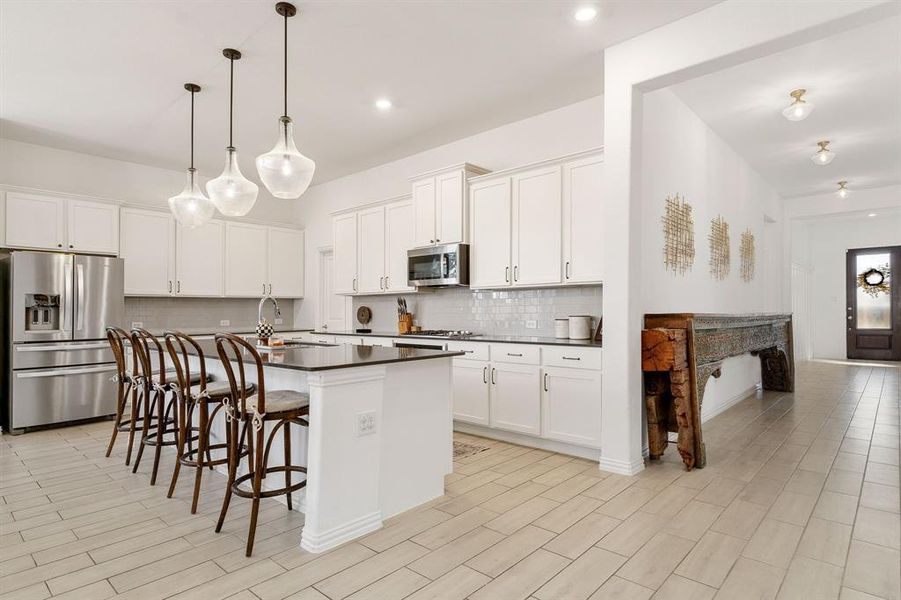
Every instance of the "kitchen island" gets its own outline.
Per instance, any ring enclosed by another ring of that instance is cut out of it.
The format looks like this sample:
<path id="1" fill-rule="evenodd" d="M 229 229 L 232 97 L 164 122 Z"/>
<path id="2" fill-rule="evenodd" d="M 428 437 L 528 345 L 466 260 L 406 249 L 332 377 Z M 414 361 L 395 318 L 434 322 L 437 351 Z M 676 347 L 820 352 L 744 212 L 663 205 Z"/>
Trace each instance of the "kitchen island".
<path id="1" fill-rule="evenodd" d="M 292 440 L 292 462 L 309 468 L 302 501 L 294 504 L 306 515 L 299 545 L 309 552 L 321 552 L 380 528 L 383 520 L 436 498 L 444 493 L 444 476 L 452 472 L 452 358 L 464 353 L 412 348 L 393 348 L 303 343 L 276 350 L 261 350 L 266 390 L 290 389 L 310 394 L 309 429 L 292 428 L 305 439 Z M 213 340 L 200 342 L 208 373 L 215 379 L 225 380 L 225 373 Z M 224 423 L 218 423 L 211 433 L 213 443 L 224 441 Z M 284 456 L 277 438 L 269 456 Z M 263 482 L 264 488 L 280 487 L 284 482 Z M 256 369 L 247 369 L 248 380 L 254 381 Z"/>

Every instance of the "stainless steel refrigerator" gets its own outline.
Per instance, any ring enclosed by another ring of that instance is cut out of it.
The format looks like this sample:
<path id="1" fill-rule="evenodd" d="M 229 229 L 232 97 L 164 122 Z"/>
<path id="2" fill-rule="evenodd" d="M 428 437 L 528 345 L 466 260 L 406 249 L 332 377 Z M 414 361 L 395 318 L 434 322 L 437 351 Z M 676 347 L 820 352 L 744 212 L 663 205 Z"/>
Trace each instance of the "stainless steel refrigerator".
<path id="1" fill-rule="evenodd" d="M 116 413 L 116 389 L 110 378 L 115 374 L 114 358 L 107 342 L 105 328 L 112 325 L 122 326 L 124 322 L 123 260 L 119 258 L 44 252 L 13 251 L 0 256 L 0 278 L 4 312 L 2 359 L 4 380 L 0 390 L 6 397 L 2 404 L 4 429 L 15 433 L 29 427 L 87 419 Z"/>

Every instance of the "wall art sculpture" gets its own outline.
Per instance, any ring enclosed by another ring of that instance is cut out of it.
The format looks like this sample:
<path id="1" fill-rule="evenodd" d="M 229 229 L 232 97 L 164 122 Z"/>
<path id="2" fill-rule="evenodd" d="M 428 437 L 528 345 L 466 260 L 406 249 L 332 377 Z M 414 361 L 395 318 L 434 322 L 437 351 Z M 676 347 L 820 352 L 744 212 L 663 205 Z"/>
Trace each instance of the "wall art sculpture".
<path id="1" fill-rule="evenodd" d="M 729 275 L 730 269 L 730 247 L 729 228 L 728 224 L 720 215 L 711 221 L 711 227 L 708 237 L 710 254 L 709 263 L 710 274 L 714 279 L 723 280 Z"/>
<path id="2" fill-rule="evenodd" d="M 740 251 L 740 274 L 743 281 L 749 282 L 754 279 L 755 271 L 755 240 L 753 234 L 749 228 L 741 234 Z"/>
<path id="3" fill-rule="evenodd" d="M 694 225 L 692 213 L 692 206 L 676 193 L 675 197 L 667 197 L 665 203 L 665 213 L 661 220 L 663 225 L 664 245 L 663 249 L 665 269 L 679 275 L 691 270 L 695 258 Z"/>

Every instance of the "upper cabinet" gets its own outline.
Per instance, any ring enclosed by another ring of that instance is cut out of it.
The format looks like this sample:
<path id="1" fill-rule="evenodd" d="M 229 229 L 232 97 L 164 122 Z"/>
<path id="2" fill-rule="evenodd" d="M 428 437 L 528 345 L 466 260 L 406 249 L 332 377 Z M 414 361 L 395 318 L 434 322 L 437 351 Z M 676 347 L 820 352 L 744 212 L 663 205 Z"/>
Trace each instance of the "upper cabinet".
<path id="1" fill-rule="evenodd" d="M 124 259 L 124 292 L 126 296 L 166 296 L 175 293 L 175 222 L 173 216 L 168 212 L 128 208 L 122 208 L 121 213 L 120 257 Z"/>
<path id="2" fill-rule="evenodd" d="M 422 247 L 430 245 L 469 242 L 469 225 L 468 178 L 488 173 L 488 170 L 468 163 L 427 173 L 411 178 L 414 220 L 413 247 Z"/>
<path id="3" fill-rule="evenodd" d="M 385 276 L 384 291 L 391 293 L 407 292 L 416 289 L 408 285 L 408 270 L 407 251 L 414 246 L 414 206 L 412 200 L 408 199 L 390 203 L 385 206 Z"/>
<path id="4" fill-rule="evenodd" d="M 225 222 L 213 220 L 203 225 L 192 229 L 176 226 L 176 253 L 175 294 L 182 296 L 207 297 L 223 296 L 224 291 L 224 278 Z"/>
<path id="5" fill-rule="evenodd" d="M 333 217 L 333 291 L 337 294 L 352 294 L 357 292 L 357 216 L 356 212 L 352 212 Z"/>
<path id="6" fill-rule="evenodd" d="M 269 293 L 274 296 L 282 298 L 302 298 L 304 293 L 305 235 L 303 230 L 270 227 L 268 238 Z"/>
<path id="7" fill-rule="evenodd" d="M 575 284 L 601 283 L 603 278 L 601 194 L 603 154 L 597 150 L 517 169 L 512 169 L 476 178 L 470 182 L 470 228 L 472 237 L 470 286 L 474 288 L 535 287 Z"/>
<path id="8" fill-rule="evenodd" d="M 228 221 L 225 225 L 225 295 L 232 297 L 259 297 L 266 294 L 287 298 L 298 298 L 303 296 L 304 233 L 300 231 Z"/>
<path id="9" fill-rule="evenodd" d="M 5 245 L 11 247 L 98 253 L 116 255 L 119 251 L 119 206 L 115 204 L 14 192 L 7 192 L 6 197 Z"/>

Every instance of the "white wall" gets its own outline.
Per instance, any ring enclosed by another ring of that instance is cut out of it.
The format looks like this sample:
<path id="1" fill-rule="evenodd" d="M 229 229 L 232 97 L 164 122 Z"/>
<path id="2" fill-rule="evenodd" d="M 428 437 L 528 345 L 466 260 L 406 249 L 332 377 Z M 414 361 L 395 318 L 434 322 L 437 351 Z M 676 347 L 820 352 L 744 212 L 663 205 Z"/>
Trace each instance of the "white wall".
<path id="1" fill-rule="evenodd" d="M 603 96 L 593 98 L 506 125 L 355 174 L 312 187 L 297 203 L 296 220 L 306 228 L 306 265 L 305 300 L 296 304 L 295 324 L 299 327 L 320 326 L 315 321 L 319 282 L 318 248 L 331 245 L 331 212 L 396 196 L 410 193 L 409 177 L 431 170 L 467 161 L 491 170 L 499 170 L 600 146 L 603 142 Z"/>
<path id="2" fill-rule="evenodd" d="M 834 216 L 792 222 L 792 262 L 807 267 L 809 274 L 810 340 L 813 358 L 846 359 L 846 253 L 847 249 L 897 245 L 901 245 L 901 208 L 888 208 L 872 218 L 862 214 Z"/>
<path id="3" fill-rule="evenodd" d="M 735 313 L 763 312 L 771 308 L 770 290 L 782 286 L 781 271 L 772 267 L 774 255 L 781 264 L 783 236 L 770 234 L 770 229 L 782 227 L 782 205 L 778 194 L 730 147 L 717 135 L 668 88 L 644 94 L 642 112 L 642 164 L 640 185 L 642 242 L 641 257 L 641 304 L 643 313 L 666 312 L 702 312 Z M 693 206 L 695 245 L 695 260 L 692 270 L 683 275 L 674 274 L 664 268 L 662 224 L 666 197 L 678 193 Z M 759 360 L 751 357 L 738 357 L 725 361 L 721 379 L 711 379 L 705 394 L 702 417 L 707 418 L 745 396 L 760 380 Z M 707 238 L 711 220 L 720 214 L 729 225 L 731 271 L 722 282 L 711 277 L 708 266 L 710 252 Z M 749 282 L 741 280 L 739 246 L 741 233 L 749 228 L 755 237 L 756 259 L 755 278 Z M 776 222 L 766 225 L 766 216 Z"/>
<path id="4" fill-rule="evenodd" d="M 72 194 L 167 209 L 167 199 L 181 191 L 185 183 L 185 172 L 165 169 L 62 150 L 0 138 L 0 184 L 68 194 Z M 272 198 L 261 185 L 260 195 L 248 218 L 278 223 L 293 224 L 295 201 L 283 201 Z M 255 172 L 252 160 L 245 156 L 243 170 L 247 174 Z M 208 177 L 201 177 L 204 183 Z"/>

